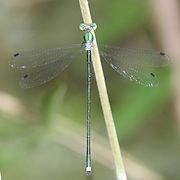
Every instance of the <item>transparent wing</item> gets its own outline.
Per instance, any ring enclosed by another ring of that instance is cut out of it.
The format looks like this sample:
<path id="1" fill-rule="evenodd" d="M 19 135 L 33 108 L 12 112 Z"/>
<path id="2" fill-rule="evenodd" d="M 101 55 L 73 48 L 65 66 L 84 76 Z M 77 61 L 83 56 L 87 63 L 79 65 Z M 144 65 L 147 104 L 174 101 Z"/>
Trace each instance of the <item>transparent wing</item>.
<path id="1" fill-rule="evenodd" d="M 134 81 L 139 84 L 150 87 L 154 87 L 158 85 L 159 84 L 158 77 L 158 73 L 157 68 L 169 64 L 169 58 L 166 54 L 162 52 L 158 52 L 151 50 L 126 49 L 117 47 L 105 46 L 100 46 L 99 49 L 100 54 L 111 67 L 117 72 L 124 77 L 130 80 Z"/>
<path id="2" fill-rule="evenodd" d="M 17 68 L 21 72 L 21 76 L 20 85 L 23 88 L 30 88 L 38 86 L 43 84 L 53 79 L 54 78 L 61 72 L 71 64 L 71 63 L 75 58 L 78 53 L 81 52 L 81 45 L 70 48 L 66 48 L 62 49 L 61 48 L 51 49 L 37 50 L 26 52 L 18 53 L 22 55 L 17 55 L 21 58 L 13 58 L 13 60 L 11 60 L 11 67 Z"/>
<path id="3" fill-rule="evenodd" d="M 22 52 L 15 53 L 11 58 L 11 59 L 9 62 L 10 66 L 14 68 L 22 68 L 20 69 L 29 68 L 34 68 L 38 66 L 42 66 L 58 61 L 63 58 L 74 53 L 80 49 L 81 47 L 81 45 L 79 44 L 75 44 L 70 47 L 62 48 L 41 49 L 34 50 Z"/>

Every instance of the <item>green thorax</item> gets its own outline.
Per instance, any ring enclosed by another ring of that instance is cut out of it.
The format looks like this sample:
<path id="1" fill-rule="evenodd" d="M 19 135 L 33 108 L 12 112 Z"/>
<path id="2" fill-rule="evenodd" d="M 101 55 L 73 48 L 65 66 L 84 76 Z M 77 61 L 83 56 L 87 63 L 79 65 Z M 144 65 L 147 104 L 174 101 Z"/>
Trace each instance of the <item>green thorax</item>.
<path id="1" fill-rule="evenodd" d="M 89 31 L 85 31 L 84 37 L 84 41 L 85 43 L 89 42 L 93 42 L 94 36 L 93 38 L 93 34 Z"/>

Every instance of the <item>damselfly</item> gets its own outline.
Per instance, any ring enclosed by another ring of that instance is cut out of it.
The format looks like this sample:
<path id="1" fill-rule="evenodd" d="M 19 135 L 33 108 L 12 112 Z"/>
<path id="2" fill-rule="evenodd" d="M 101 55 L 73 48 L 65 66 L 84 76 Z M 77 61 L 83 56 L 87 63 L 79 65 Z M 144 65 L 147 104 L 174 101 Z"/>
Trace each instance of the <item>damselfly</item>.
<path id="1" fill-rule="evenodd" d="M 21 71 L 22 75 L 20 82 L 21 87 L 26 88 L 30 88 L 38 86 L 43 84 L 51 80 L 57 76 L 61 72 L 68 67 L 75 58 L 76 55 L 84 50 L 87 54 L 87 138 L 86 161 L 86 174 L 89 175 L 91 174 L 91 159 L 90 136 L 90 123 L 91 101 L 91 53 L 93 46 L 93 36 L 92 31 L 94 31 L 97 27 L 95 23 L 89 25 L 85 24 L 80 24 L 80 29 L 85 32 L 84 37 L 84 42 L 81 44 L 73 45 L 70 47 L 64 48 L 42 49 L 29 51 L 25 52 L 21 52 L 14 54 L 10 62 L 11 67 L 19 69 Z M 158 85 L 158 74 L 153 71 L 159 67 L 167 65 L 169 60 L 168 56 L 162 52 L 158 52 L 150 50 L 122 49 L 124 48 L 108 46 L 99 46 L 99 52 L 101 57 L 117 72 L 124 77 L 139 84 L 150 87 L 154 87 Z"/>

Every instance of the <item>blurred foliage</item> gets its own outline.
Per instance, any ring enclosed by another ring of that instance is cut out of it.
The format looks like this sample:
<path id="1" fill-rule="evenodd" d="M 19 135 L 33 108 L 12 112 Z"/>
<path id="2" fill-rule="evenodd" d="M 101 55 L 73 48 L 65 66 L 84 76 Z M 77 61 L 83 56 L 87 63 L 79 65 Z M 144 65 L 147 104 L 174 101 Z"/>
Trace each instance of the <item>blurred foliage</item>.
<path id="1" fill-rule="evenodd" d="M 18 50 L 25 50 L 50 47 L 57 47 L 82 41 L 82 32 L 78 31 L 79 23 L 82 22 L 78 1 L 52 0 L 34 0 L 27 3 L 21 0 L 15 1 L 7 0 L 9 1 L 0 1 L 0 36 L 1 42 L 0 47 L 1 53 L 0 70 L 0 92 L 8 94 L 16 98 L 23 108 L 20 112 L 15 114 L 10 111 L 0 110 L 0 164 L 3 180 L 14 179 L 27 179 L 25 180 L 38 179 L 86 179 L 84 170 L 85 158 L 80 152 L 84 150 L 80 141 L 75 142 L 71 139 L 62 136 L 69 132 L 80 133 L 73 130 L 74 126 L 64 127 L 60 125 L 65 123 L 66 119 L 57 117 L 65 117 L 70 120 L 78 126 L 83 126 L 84 137 L 82 137 L 85 145 L 86 101 L 86 61 L 78 60 L 57 78 L 49 83 L 37 88 L 25 90 L 18 87 L 18 76 L 12 71 L 8 65 L 8 61 L 11 55 Z M 133 84 L 120 77 L 103 63 L 107 86 L 117 129 L 119 137 L 121 143 L 121 147 L 130 153 L 146 166 L 162 175 L 164 179 L 179 180 L 180 176 L 178 167 L 180 166 L 179 147 L 176 129 L 176 118 L 174 112 L 173 97 L 170 84 L 170 73 L 169 69 L 162 70 L 159 88 L 147 88 Z M 137 47 L 154 49 L 159 48 L 161 43 L 156 40 L 155 28 L 147 2 L 137 0 L 131 1 L 115 0 L 112 2 L 100 0 L 98 1 L 89 1 L 94 21 L 98 24 L 97 37 L 99 43 L 112 44 L 125 47 Z M 108 140 L 95 80 L 93 77 L 92 98 L 92 129 L 101 136 L 103 136 Z M 99 164 L 95 159 L 93 162 L 93 179 L 115 179 L 115 173 L 105 165 Z M 69 146 L 79 144 L 77 151 L 69 148 Z M 53 127 L 59 128 L 60 133 L 55 133 Z M 2 100 L 0 103 L 4 107 L 7 102 Z M 60 140 L 60 143 L 54 142 L 54 140 Z"/>

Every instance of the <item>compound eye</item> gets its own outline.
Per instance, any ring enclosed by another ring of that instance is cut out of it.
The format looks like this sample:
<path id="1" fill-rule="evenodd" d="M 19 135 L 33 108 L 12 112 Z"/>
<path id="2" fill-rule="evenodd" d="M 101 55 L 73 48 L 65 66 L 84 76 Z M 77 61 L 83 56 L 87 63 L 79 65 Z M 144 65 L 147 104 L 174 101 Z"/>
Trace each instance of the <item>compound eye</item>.
<path id="1" fill-rule="evenodd" d="M 84 31 L 87 27 L 87 25 L 83 23 L 81 23 L 79 27 L 80 29 L 80 30 Z"/>
<path id="2" fill-rule="evenodd" d="M 96 30 L 97 28 L 97 27 L 96 23 L 93 23 L 89 26 L 91 26 L 92 30 Z"/>

